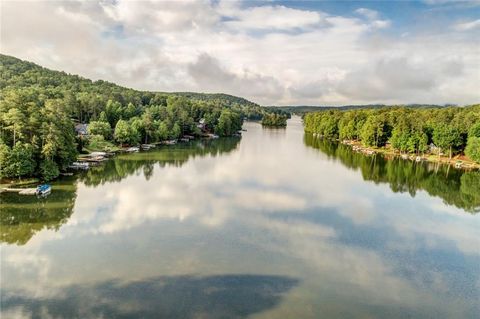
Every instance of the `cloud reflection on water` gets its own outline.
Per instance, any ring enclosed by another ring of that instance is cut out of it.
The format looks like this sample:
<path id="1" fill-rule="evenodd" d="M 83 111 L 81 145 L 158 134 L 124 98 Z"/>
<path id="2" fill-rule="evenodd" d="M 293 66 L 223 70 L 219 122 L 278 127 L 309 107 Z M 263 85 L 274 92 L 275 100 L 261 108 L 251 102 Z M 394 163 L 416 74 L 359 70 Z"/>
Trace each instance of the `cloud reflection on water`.
<path id="1" fill-rule="evenodd" d="M 298 280 L 286 277 L 261 275 L 223 275 L 206 277 L 190 276 L 181 276 L 148 278 L 144 280 L 125 283 L 117 281 L 107 281 L 91 285 L 77 285 L 65 287 L 58 295 L 48 298 L 31 299 L 25 296 L 13 295 L 2 295 L 2 305 L 5 318 L 23 317 L 44 318 L 181 318 L 189 319 L 200 318 L 210 319 L 221 318 L 244 318 L 252 314 L 263 311 L 276 306 L 281 300 L 281 296 L 297 285 Z"/>
<path id="2" fill-rule="evenodd" d="M 387 185 L 367 182 L 356 172 L 335 161 L 326 161 L 326 154 L 305 147 L 301 142 L 302 134 L 300 124 L 290 122 L 288 130 L 279 131 L 261 130 L 257 124 L 247 124 L 248 131 L 237 149 L 223 156 L 194 158 L 178 166 L 153 165 L 153 173 L 147 182 L 141 174 L 128 175 L 114 183 L 101 184 L 95 187 L 78 184 L 75 212 L 59 232 L 62 238 L 39 235 L 20 250 L 6 247 L 2 273 L 11 275 L 3 285 L 8 290 L 20 290 L 25 295 L 36 294 L 18 271 L 23 255 L 31 272 L 38 271 L 38 278 L 31 276 L 45 291 L 55 294 L 72 285 L 88 284 L 92 287 L 98 283 L 113 280 L 132 281 L 159 276 L 188 275 L 194 273 L 211 276 L 228 273 L 263 273 L 301 278 L 301 285 L 286 296 L 283 302 L 265 312 L 256 314 L 260 317 L 282 317 L 289 313 L 296 317 L 314 317 L 322 310 L 332 318 L 345 314 L 355 317 L 362 315 L 375 318 L 412 316 L 459 317 L 471 318 L 478 305 L 480 256 L 479 219 L 420 191 L 413 198 L 407 194 L 393 193 Z M 28 256 L 44 256 L 50 262 L 48 270 L 28 262 Z"/>

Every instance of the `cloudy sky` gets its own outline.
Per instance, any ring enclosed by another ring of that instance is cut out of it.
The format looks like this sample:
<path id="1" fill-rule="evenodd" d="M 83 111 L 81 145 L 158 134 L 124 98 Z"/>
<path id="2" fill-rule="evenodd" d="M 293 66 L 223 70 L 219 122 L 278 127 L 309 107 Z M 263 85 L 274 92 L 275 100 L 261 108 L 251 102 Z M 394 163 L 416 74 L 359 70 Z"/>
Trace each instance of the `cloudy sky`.
<path id="1" fill-rule="evenodd" d="M 264 105 L 331 105 L 377 103 L 445 103 L 470 104 L 480 101 L 480 1 L 461 2 L 444 0 L 406 1 L 289 1 L 137 1 L 115 0 L 93 1 L 1 1 L 1 53 L 32 61 L 46 67 L 77 74 L 93 79 L 102 79 L 142 90 L 220 92 L 242 96 Z"/>

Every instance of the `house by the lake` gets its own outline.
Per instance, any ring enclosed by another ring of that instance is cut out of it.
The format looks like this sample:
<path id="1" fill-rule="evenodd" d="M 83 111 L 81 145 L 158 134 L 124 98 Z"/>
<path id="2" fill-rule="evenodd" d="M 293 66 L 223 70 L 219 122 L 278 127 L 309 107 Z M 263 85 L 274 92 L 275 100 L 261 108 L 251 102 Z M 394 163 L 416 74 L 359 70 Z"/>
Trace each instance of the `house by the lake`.
<path id="1" fill-rule="evenodd" d="M 80 136 L 84 136 L 88 135 L 88 124 L 84 124 L 78 123 L 80 124 L 76 124 L 75 127 L 76 134 Z"/>

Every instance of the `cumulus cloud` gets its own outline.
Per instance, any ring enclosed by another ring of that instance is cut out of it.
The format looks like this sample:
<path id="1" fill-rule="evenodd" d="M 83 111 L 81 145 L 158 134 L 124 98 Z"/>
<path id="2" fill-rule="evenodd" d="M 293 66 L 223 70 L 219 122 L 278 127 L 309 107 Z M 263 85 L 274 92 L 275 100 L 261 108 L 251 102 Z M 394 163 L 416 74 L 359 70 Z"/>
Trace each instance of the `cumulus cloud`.
<path id="1" fill-rule="evenodd" d="M 410 92 L 413 93 L 416 91 L 422 92 L 433 88 L 435 84 L 436 78 L 433 70 L 420 67 L 411 61 L 406 57 L 400 57 L 398 58 L 387 58 L 381 59 L 370 64 L 366 67 L 347 74 L 343 81 L 339 84 L 339 92 L 347 96 L 362 100 L 375 99 L 375 98 L 384 99 L 395 97 L 400 97 Z"/>
<path id="2" fill-rule="evenodd" d="M 222 92 L 243 95 L 243 96 L 250 95 L 259 96 L 260 99 L 271 98 L 271 99 L 280 98 L 283 92 L 283 88 L 274 77 L 258 74 L 245 70 L 240 74 L 230 72 L 222 67 L 217 59 L 207 54 L 201 54 L 195 62 L 190 64 L 187 69 L 189 74 L 194 80 L 199 90 L 204 90 L 214 92 Z M 263 101 L 268 103 L 268 100 Z"/>
<path id="3" fill-rule="evenodd" d="M 1 2 L 1 52 L 32 61 L 47 67 L 77 74 L 94 79 L 102 79 L 138 89 L 165 91 L 187 91 L 222 92 L 240 95 L 265 105 L 294 104 L 349 104 L 361 96 L 363 102 L 384 102 L 475 103 L 480 97 L 473 84 L 479 81 L 478 69 L 479 60 L 477 39 L 472 39 L 471 32 L 464 32 L 478 27 L 478 20 L 459 23 L 443 33 L 433 30 L 424 35 L 408 29 L 403 37 L 389 31 L 395 26 L 391 17 L 368 8 L 359 8 L 344 15 L 332 14 L 320 10 L 292 8 L 285 5 L 249 3 L 234 1 L 109 1 L 29 1 Z M 410 95 L 406 96 L 387 91 L 393 87 L 413 86 L 418 82 L 428 90 L 407 90 Z M 417 73 L 416 77 L 388 62 L 404 56 L 407 70 Z M 374 88 L 369 93 L 358 97 L 355 87 Z M 450 60 L 455 60 L 461 72 L 443 72 L 454 69 Z M 426 76 L 438 76 L 430 80 Z"/>

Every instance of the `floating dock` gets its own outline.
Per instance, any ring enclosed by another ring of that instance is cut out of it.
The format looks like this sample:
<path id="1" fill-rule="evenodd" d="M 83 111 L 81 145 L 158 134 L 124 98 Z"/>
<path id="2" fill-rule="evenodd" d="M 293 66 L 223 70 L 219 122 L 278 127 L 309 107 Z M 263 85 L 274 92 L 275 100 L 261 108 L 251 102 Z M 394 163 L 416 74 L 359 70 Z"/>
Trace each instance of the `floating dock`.
<path id="1" fill-rule="evenodd" d="M 37 193 L 37 189 L 35 188 L 2 188 L 1 190 L 0 188 L 0 193 L 3 192 L 13 192 L 17 193 L 21 195 L 36 195 Z"/>

